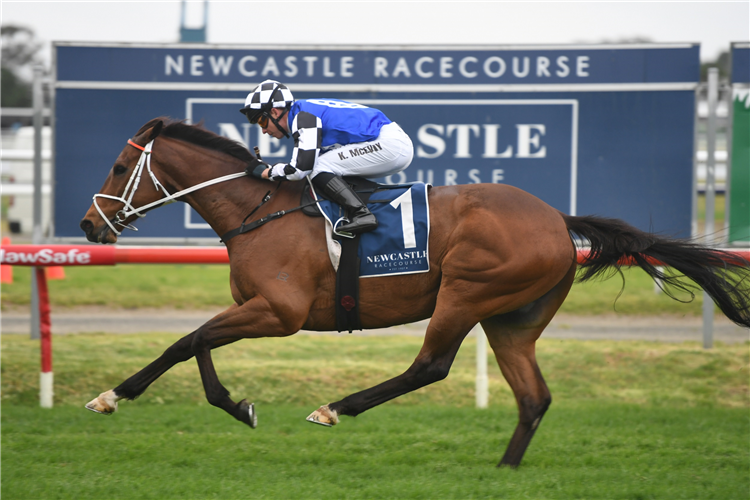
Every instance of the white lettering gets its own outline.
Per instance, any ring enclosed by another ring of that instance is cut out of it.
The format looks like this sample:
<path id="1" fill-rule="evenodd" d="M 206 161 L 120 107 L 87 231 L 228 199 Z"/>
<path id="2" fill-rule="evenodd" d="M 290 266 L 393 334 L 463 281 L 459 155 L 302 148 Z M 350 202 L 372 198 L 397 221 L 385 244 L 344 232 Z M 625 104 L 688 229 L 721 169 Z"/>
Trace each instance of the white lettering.
<path id="1" fill-rule="evenodd" d="M 330 57 L 324 57 L 323 60 L 323 76 L 326 77 L 332 77 L 336 76 L 336 74 L 330 70 Z"/>
<path id="2" fill-rule="evenodd" d="M 475 71 L 468 71 L 466 67 L 468 63 L 477 63 L 478 59 L 474 57 L 465 57 L 460 61 L 459 66 L 459 70 L 462 75 L 467 78 L 472 78 L 476 77 L 478 73 Z"/>
<path id="3" fill-rule="evenodd" d="M 316 62 L 318 58 L 315 56 L 307 56 L 303 57 L 303 59 L 307 64 L 307 76 L 313 76 L 314 74 L 314 66 L 315 60 Z"/>
<path id="4" fill-rule="evenodd" d="M 417 75 L 423 78 L 428 78 L 433 77 L 434 73 L 430 71 L 424 71 L 422 67 L 423 63 L 433 63 L 434 59 L 430 57 L 421 57 L 416 61 L 415 66 L 415 71 Z"/>
<path id="5" fill-rule="evenodd" d="M 450 71 L 454 65 L 452 64 L 453 58 L 451 57 L 440 57 L 440 76 L 443 78 L 449 78 L 453 76 L 452 72 Z"/>
<path id="6" fill-rule="evenodd" d="M 200 69 L 203 65 L 203 55 L 193 55 L 190 59 L 190 74 L 193 76 L 202 76 L 204 72 Z"/>
<path id="7" fill-rule="evenodd" d="M 298 69 L 295 63 L 297 59 L 295 56 L 289 56 L 285 58 L 284 63 L 287 69 L 283 72 L 286 77 L 295 77 L 298 73 Z"/>
<path id="8" fill-rule="evenodd" d="M 417 156 L 423 158 L 435 158 L 441 156 L 445 150 L 445 143 L 441 136 L 443 135 L 444 131 L 443 125 L 431 124 L 426 124 L 419 128 L 417 136 L 420 145 L 417 146 Z M 423 145 L 434 149 L 435 153 L 428 153 L 422 146 Z M 434 135 L 429 133 L 430 130 L 434 130 L 438 135 Z"/>
<path id="9" fill-rule="evenodd" d="M 52 249 L 44 249 L 35 254 L 33 262 L 41 263 L 41 264 L 53 262 L 57 263 L 61 263 L 65 262 L 65 254 L 53 253 Z"/>
<path id="10" fill-rule="evenodd" d="M 445 186 L 452 185 L 456 185 L 457 171 L 453 169 L 446 169 L 445 172 L 445 180 L 444 184 Z"/>
<path id="11" fill-rule="evenodd" d="M 494 56 L 485 60 L 483 67 L 484 72 L 488 77 L 493 78 L 498 78 L 503 75 L 506 70 L 506 64 L 502 58 Z M 492 65 L 496 63 L 498 66 L 498 70 L 492 72 Z"/>
<path id="12" fill-rule="evenodd" d="M 79 251 L 76 249 L 71 249 L 67 254 L 68 262 L 73 263 L 77 262 L 76 261 L 76 257 L 75 254 Z"/>
<path id="13" fill-rule="evenodd" d="M 387 78 L 389 76 L 386 70 L 388 63 L 387 59 L 383 57 L 376 57 L 374 61 L 374 77 L 376 78 L 383 77 Z"/>
<path id="14" fill-rule="evenodd" d="M 507 158 L 511 157 L 513 153 L 513 148 L 511 144 L 507 146 L 504 152 L 498 154 L 497 149 L 498 142 L 497 137 L 498 131 L 502 126 L 498 124 L 483 124 L 485 140 L 484 143 L 484 151 L 483 158 Z"/>
<path id="15" fill-rule="evenodd" d="M 257 70 L 249 70 L 246 68 L 246 64 L 248 61 L 257 62 L 257 57 L 249 55 L 242 58 L 238 63 L 238 69 L 240 73 L 244 76 L 249 77 L 253 77 L 257 75 Z"/>
<path id="16" fill-rule="evenodd" d="M 560 69 L 556 70 L 556 75 L 563 78 L 569 76 L 570 70 L 566 63 L 568 62 L 568 56 L 559 56 L 556 61 L 557 65 Z"/>
<path id="17" fill-rule="evenodd" d="M 166 55 L 165 60 L 165 75 L 171 75 L 173 69 L 177 75 L 183 75 L 183 55 L 177 56 L 177 60 L 173 59 L 170 55 Z"/>
<path id="18" fill-rule="evenodd" d="M 517 158 L 542 158 L 546 157 L 546 146 L 540 146 L 540 137 L 545 134 L 545 125 L 541 124 L 516 124 L 518 131 Z M 534 146 L 537 150 L 534 154 L 531 151 L 531 146 Z M 532 130 L 536 130 L 538 133 L 532 136 Z"/>
<path id="19" fill-rule="evenodd" d="M 212 55 L 213 56 L 209 56 L 209 61 L 214 75 L 218 75 L 220 74 L 225 76 L 229 74 L 233 60 L 233 55 L 226 58 L 223 56 L 216 57 Z"/>
<path id="20" fill-rule="evenodd" d="M 398 73 L 402 73 L 408 78 L 412 77 L 407 63 L 402 56 L 397 62 L 394 70 L 392 76 L 396 77 L 400 74 Z"/>
<path id="21" fill-rule="evenodd" d="M 548 69 L 549 68 L 550 60 L 546 57 L 537 57 L 537 63 L 536 76 L 540 77 L 542 76 L 549 77 L 551 76 Z"/>
<path id="22" fill-rule="evenodd" d="M 479 176 L 480 172 L 480 170 L 476 169 L 471 169 L 468 174 L 470 179 L 475 183 L 478 184 L 482 182 Z"/>
<path id="23" fill-rule="evenodd" d="M 71 249 L 66 252 L 56 252 L 50 248 L 44 248 L 35 253 L 8 252 L 4 249 L 0 250 L 0 263 L 5 264 L 13 264 L 17 263 L 26 264 L 87 264 L 91 262 L 91 256 L 89 252 L 80 253 L 78 249 Z"/>
<path id="24" fill-rule="evenodd" d="M 352 77 L 355 75 L 350 71 L 353 67 L 353 62 L 354 58 L 350 56 L 346 56 L 341 58 L 340 63 L 340 71 L 342 77 Z"/>
<path id="25" fill-rule="evenodd" d="M 523 70 L 519 70 L 518 67 L 519 58 L 514 56 L 512 65 L 513 67 L 513 73 L 516 77 L 520 78 L 524 78 L 528 75 L 530 66 L 530 62 L 528 57 L 523 57 Z"/>
<path id="26" fill-rule="evenodd" d="M 452 132 L 456 130 L 456 152 L 454 155 L 455 158 L 471 158 L 470 149 L 470 136 L 469 132 L 472 131 L 477 138 L 480 133 L 480 129 L 478 125 L 474 124 L 451 124 L 447 126 L 446 133 L 446 137 L 450 137 Z"/>
<path id="27" fill-rule="evenodd" d="M 492 183 L 501 183 L 504 179 L 504 170 L 502 169 L 493 169 L 492 172 Z"/>
<path id="28" fill-rule="evenodd" d="M 266 76 L 271 73 L 277 77 L 281 75 L 274 57 L 270 56 L 267 60 L 263 68 L 262 72 L 262 76 Z"/>
<path id="29" fill-rule="evenodd" d="M 576 76 L 583 77 L 589 77 L 589 72 L 585 71 L 589 66 L 589 56 L 578 56 L 576 59 Z"/>

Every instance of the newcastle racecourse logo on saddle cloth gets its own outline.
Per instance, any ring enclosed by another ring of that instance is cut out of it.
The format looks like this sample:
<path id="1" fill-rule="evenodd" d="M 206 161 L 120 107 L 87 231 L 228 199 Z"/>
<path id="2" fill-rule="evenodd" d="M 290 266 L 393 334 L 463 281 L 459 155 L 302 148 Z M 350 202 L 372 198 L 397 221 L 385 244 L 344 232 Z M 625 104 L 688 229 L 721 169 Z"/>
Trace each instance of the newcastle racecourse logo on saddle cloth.
<path id="1" fill-rule="evenodd" d="M 429 272 L 428 240 L 429 236 L 429 210 L 427 185 L 423 183 L 416 183 L 412 185 L 379 190 L 372 194 L 368 202 L 368 207 L 377 218 L 379 223 L 378 228 L 374 231 L 361 234 L 358 252 L 360 263 L 360 277 L 371 277 Z M 343 210 L 337 205 L 327 200 L 322 200 L 318 203 L 322 213 L 332 227 L 336 227 L 337 223 L 344 215 Z"/>

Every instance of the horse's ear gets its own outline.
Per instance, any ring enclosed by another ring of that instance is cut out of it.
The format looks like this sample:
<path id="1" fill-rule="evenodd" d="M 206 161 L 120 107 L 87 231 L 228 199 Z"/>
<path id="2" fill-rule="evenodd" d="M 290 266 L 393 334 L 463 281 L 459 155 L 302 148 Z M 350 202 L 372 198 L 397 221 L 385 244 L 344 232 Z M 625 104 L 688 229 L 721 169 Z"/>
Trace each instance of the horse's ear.
<path id="1" fill-rule="evenodd" d="M 163 126 L 163 121 L 159 120 L 153 126 L 149 135 L 148 142 L 152 141 L 153 140 L 159 135 L 162 130 Z"/>

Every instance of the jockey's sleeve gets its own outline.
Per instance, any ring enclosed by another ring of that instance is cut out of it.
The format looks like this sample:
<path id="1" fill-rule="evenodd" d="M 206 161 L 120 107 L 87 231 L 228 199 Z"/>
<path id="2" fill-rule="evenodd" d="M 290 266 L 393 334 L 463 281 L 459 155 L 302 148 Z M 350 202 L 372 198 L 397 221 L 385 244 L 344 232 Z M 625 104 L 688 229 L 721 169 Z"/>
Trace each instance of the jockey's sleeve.
<path id="1" fill-rule="evenodd" d="M 291 159 L 288 164 L 275 164 L 272 171 L 274 178 L 282 176 L 291 181 L 300 180 L 306 177 L 312 170 L 320 152 L 322 141 L 322 123 L 320 118 L 308 112 L 302 111 L 295 116 L 290 129 L 295 142 Z"/>

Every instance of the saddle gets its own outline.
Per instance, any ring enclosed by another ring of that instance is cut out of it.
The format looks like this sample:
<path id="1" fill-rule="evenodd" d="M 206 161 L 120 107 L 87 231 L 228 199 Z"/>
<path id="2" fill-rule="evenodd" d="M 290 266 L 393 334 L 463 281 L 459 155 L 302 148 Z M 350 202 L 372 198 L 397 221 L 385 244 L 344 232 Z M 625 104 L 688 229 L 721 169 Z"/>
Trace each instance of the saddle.
<path id="1" fill-rule="evenodd" d="M 343 237 L 335 233 L 331 236 L 341 245 L 341 254 L 336 275 L 336 296 L 335 301 L 337 330 L 340 332 L 346 330 L 351 334 L 354 329 L 362 330 L 360 318 L 359 299 L 359 280 L 360 260 L 358 254 L 358 249 L 361 235 L 356 235 L 352 238 L 348 237 Z M 393 185 L 377 183 L 361 177 L 351 176 L 342 177 L 351 186 L 366 205 L 374 193 L 378 191 L 404 187 L 408 185 Z M 311 217 L 324 217 L 317 203 L 311 182 L 307 189 L 303 190 L 300 203 L 304 214 Z M 320 197 L 326 198 L 321 193 L 315 193 Z"/>

